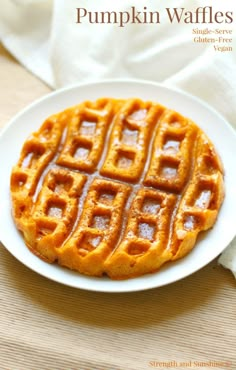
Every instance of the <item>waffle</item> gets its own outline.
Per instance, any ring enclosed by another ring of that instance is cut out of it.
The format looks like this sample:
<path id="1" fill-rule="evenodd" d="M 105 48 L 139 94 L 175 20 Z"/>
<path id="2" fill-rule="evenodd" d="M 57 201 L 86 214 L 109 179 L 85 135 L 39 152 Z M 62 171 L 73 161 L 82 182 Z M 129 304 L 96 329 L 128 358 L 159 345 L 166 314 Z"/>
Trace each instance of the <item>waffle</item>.
<path id="1" fill-rule="evenodd" d="M 201 129 L 189 119 L 156 103 L 132 99 L 122 100 L 107 98 L 101 98 L 94 102 L 87 101 L 50 117 L 44 122 L 38 131 L 30 135 L 23 145 L 18 163 L 12 168 L 11 181 L 12 211 L 16 226 L 22 232 L 26 244 L 31 251 L 44 260 L 51 263 L 56 262 L 61 265 L 86 275 L 97 276 L 107 275 L 113 279 L 125 279 L 157 271 L 164 263 L 182 258 L 194 247 L 199 232 L 209 229 L 214 225 L 224 197 L 223 168 L 220 159 L 211 142 Z"/>

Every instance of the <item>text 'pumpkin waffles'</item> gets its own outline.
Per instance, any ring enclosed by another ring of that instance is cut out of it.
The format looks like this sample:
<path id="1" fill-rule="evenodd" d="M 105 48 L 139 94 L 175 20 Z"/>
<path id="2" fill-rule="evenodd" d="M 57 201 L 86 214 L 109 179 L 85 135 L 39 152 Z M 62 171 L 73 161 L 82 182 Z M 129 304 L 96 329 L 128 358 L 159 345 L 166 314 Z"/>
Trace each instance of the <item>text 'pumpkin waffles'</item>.
<path id="1" fill-rule="evenodd" d="M 215 222 L 224 196 L 223 169 L 219 158 L 211 142 L 201 129 L 190 120 L 158 104 L 134 99 L 120 100 L 103 98 L 93 102 L 87 101 L 48 118 L 37 132 L 33 133 L 24 143 L 18 163 L 12 170 L 11 181 L 11 193 L 14 219 L 17 227 L 23 234 L 25 242 L 31 251 L 46 261 L 53 262 L 88 275 L 99 276 L 106 274 L 113 279 L 125 279 L 156 271 L 165 263 L 185 256 L 194 246 L 199 232 L 211 228 Z"/>

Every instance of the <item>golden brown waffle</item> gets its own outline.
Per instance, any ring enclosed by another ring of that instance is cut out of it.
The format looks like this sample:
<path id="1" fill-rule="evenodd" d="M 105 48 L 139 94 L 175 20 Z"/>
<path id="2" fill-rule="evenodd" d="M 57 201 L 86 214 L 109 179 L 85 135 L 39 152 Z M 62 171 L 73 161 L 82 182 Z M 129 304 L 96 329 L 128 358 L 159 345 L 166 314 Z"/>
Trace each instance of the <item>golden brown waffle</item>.
<path id="1" fill-rule="evenodd" d="M 88 275 L 99 276 L 106 274 L 115 279 L 124 279 L 156 271 L 165 263 L 185 256 L 194 246 L 199 232 L 211 228 L 215 222 L 224 196 L 223 169 L 219 158 L 211 142 L 201 130 L 190 120 L 158 104 L 134 99 L 120 100 L 103 98 L 93 102 L 85 102 L 48 118 L 37 132 L 33 133 L 27 140 L 22 149 L 19 161 L 12 171 L 11 180 L 11 190 L 13 209 L 13 216 L 18 229 L 22 231 L 27 246 L 38 256 L 49 262 L 57 262 L 61 265 Z"/>

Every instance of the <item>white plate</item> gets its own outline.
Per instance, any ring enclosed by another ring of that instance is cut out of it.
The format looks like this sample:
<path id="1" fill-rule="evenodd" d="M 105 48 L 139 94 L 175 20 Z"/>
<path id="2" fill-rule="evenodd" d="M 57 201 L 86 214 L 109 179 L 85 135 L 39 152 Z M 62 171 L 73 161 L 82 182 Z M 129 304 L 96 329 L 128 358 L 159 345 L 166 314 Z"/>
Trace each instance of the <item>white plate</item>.
<path id="1" fill-rule="evenodd" d="M 46 277 L 69 286 L 93 291 L 112 292 L 123 292 L 138 291 L 165 285 L 186 277 L 204 266 L 220 254 L 230 242 L 236 234 L 235 220 L 236 216 L 236 173 L 235 169 L 236 147 L 236 137 L 233 130 L 220 115 L 198 99 L 179 91 L 168 88 L 158 84 L 144 81 L 115 80 L 75 86 L 57 91 L 46 96 L 32 104 L 14 118 L 3 130 L 0 137 L 0 172 L 1 176 L 0 189 L 0 239 L 7 249 L 20 261 L 33 270 Z M 168 264 L 158 272 L 133 279 L 122 281 L 113 281 L 107 278 L 99 278 L 87 277 L 58 266 L 45 263 L 30 252 L 25 245 L 22 237 L 15 227 L 11 215 L 11 206 L 9 190 L 9 181 L 12 166 L 16 163 L 23 143 L 31 132 L 38 129 L 46 117 L 53 113 L 60 111 L 81 101 L 95 99 L 104 96 L 108 96 L 120 98 L 138 97 L 159 102 L 193 119 L 206 133 L 215 145 L 222 159 L 225 169 L 226 196 L 216 224 L 213 229 L 203 234 L 198 240 L 197 244 L 191 253 L 184 258 L 176 262 Z"/>

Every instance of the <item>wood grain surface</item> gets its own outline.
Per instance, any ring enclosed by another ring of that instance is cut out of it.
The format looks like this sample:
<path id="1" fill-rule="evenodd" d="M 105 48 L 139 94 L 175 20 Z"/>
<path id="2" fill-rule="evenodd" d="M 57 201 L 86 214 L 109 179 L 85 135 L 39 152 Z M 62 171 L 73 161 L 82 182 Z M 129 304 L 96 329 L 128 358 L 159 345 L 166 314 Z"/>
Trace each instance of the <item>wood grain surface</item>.
<path id="1" fill-rule="evenodd" d="M 0 370 L 142 370 L 154 368 L 163 369 L 236 369 L 236 283 L 231 273 L 218 266 L 216 261 L 189 277 L 168 286 L 139 293 L 117 294 L 94 293 L 66 287 L 40 276 L 20 263 L 0 244 Z M 49 88 L 22 67 L 1 46 L 0 53 L 0 126 L 3 127 L 13 115 L 37 98 L 49 92 Z"/>

